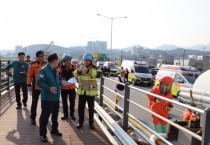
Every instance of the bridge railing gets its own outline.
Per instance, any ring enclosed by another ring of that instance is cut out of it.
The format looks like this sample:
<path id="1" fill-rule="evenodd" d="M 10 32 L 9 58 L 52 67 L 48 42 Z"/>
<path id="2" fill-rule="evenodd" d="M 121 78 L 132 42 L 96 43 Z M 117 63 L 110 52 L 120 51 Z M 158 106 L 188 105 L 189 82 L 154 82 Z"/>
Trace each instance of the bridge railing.
<path id="1" fill-rule="evenodd" d="M 129 122 L 129 117 L 131 118 L 140 124 L 148 130 L 148 131 L 156 136 L 165 143 L 168 144 L 172 144 L 167 140 L 163 137 L 154 131 L 150 128 L 144 123 L 136 117 L 131 114 L 129 108 L 130 105 L 134 105 L 140 109 L 145 111 L 148 113 L 157 117 L 171 125 L 180 130 L 186 133 L 200 141 L 201 141 L 202 145 L 209 145 L 210 141 L 210 123 L 209 125 L 210 119 L 210 108 L 206 108 L 205 110 L 200 109 L 181 103 L 174 100 L 169 99 L 149 92 L 132 86 L 128 83 L 124 84 L 109 78 L 101 77 L 100 84 L 100 96 L 99 104 L 101 105 L 105 104 L 109 106 L 110 104 L 103 100 L 107 100 L 116 106 L 120 109 L 123 110 L 123 115 L 120 114 L 113 109 L 111 110 L 113 111 L 120 116 L 123 120 L 123 128 L 126 133 L 128 129 L 128 125 L 132 123 Z M 184 108 L 187 108 L 194 111 L 204 115 L 204 123 L 202 126 L 202 137 L 195 133 L 181 126 L 166 118 L 165 118 L 158 114 L 152 111 L 146 107 L 140 104 L 139 104 L 131 99 L 130 98 L 131 92 L 130 94 L 131 89 L 147 95 L 149 95 L 163 100 L 175 104 Z M 114 83 L 120 84 L 125 86 L 125 94 L 123 95 L 120 94 L 115 92 L 112 88 L 107 87 L 105 84 L 105 80 L 110 81 Z M 105 95 L 104 92 L 105 89 L 120 97 L 124 99 L 124 107 L 122 108 Z M 147 138 L 146 140 L 151 143 Z M 112 107 L 110 106 L 110 108 L 114 108 Z"/>
<path id="2" fill-rule="evenodd" d="M 6 72 L 5 67 L 13 61 L 13 60 L 4 59 L 0 59 L 0 75 L 1 73 L 0 78 L 0 97 L 2 94 L 3 93 L 11 89 L 13 86 L 14 85 L 13 78 L 12 76 L 6 74 Z M 11 73 L 12 74 L 13 69 L 10 71 Z"/>

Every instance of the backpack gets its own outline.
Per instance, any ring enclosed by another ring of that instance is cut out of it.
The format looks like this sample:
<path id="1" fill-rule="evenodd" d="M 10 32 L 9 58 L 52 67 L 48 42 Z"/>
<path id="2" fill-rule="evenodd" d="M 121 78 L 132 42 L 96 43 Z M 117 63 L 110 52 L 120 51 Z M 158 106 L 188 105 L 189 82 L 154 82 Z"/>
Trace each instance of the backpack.
<path id="1" fill-rule="evenodd" d="M 120 84 L 116 84 L 118 85 L 116 86 L 118 90 L 123 91 L 125 88 L 126 87 Z M 124 82 L 123 82 L 120 76 L 118 76 L 119 81 L 122 83 L 126 83 Z"/>

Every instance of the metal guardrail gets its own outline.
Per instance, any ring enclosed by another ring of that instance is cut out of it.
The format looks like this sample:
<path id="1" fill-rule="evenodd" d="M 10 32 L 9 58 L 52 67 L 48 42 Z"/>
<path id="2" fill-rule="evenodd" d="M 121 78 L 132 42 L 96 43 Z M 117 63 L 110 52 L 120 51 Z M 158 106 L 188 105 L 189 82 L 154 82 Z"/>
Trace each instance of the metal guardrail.
<path id="1" fill-rule="evenodd" d="M 156 136 L 165 143 L 168 144 L 172 144 L 164 138 L 159 135 L 151 129 L 148 129 L 145 124 L 133 116 L 129 113 L 129 105 L 132 104 L 159 118 L 164 121 L 188 134 L 201 141 L 202 145 L 209 145 L 210 143 L 210 123 L 209 125 L 210 119 L 210 108 L 207 108 L 204 110 L 199 109 L 182 103 L 172 100 L 166 98 L 149 92 L 132 86 L 131 87 L 129 83 L 123 84 L 117 81 L 113 80 L 109 78 L 101 77 L 100 84 L 99 83 L 100 87 L 100 105 L 103 105 L 105 97 L 106 97 L 104 94 L 104 89 L 108 89 L 107 90 L 124 99 L 124 107 L 123 109 L 121 108 L 123 111 L 123 118 L 122 116 L 123 122 L 123 127 L 124 131 L 127 131 L 129 122 L 129 117 L 130 117 L 135 120 L 146 128 L 147 128 L 147 130 Z M 175 104 L 182 107 L 187 108 L 194 111 L 204 115 L 204 119 L 205 119 L 203 126 L 203 133 L 202 131 L 203 137 L 200 136 L 175 123 L 170 120 L 163 117 L 147 108 L 135 102 L 130 99 L 130 89 L 133 89 L 145 94 L 150 95 L 155 97 Z M 125 86 L 125 95 L 123 96 L 117 93 L 103 84 L 105 79 L 112 82 L 120 84 Z M 119 107 L 116 103 L 112 101 L 112 102 L 114 105 Z M 111 101 L 110 98 L 109 101 Z"/>
<path id="2" fill-rule="evenodd" d="M 6 70 L 4 69 L 7 65 L 11 63 L 12 60 L 4 59 L 0 59 L 0 75 L 1 73 L 0 78 L 0 96 L 4 93 L 2 92 L 9 91 L 14 84 L 13 79 L 13 77 L 8 76 L 10 75 L 6 76 Z"/>

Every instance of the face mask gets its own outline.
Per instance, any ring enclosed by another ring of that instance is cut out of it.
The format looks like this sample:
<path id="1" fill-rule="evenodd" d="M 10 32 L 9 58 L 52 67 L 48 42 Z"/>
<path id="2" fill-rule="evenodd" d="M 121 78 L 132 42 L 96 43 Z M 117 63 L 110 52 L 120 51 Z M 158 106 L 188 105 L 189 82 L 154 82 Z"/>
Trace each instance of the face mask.
<path id="1" fill-rule="evenodd" d="M 163 95 L 167 95 L 171 90 L 171 88 L 172 84 L 166 84 L 162 82 L 160 84 L 160 93 Z"/>

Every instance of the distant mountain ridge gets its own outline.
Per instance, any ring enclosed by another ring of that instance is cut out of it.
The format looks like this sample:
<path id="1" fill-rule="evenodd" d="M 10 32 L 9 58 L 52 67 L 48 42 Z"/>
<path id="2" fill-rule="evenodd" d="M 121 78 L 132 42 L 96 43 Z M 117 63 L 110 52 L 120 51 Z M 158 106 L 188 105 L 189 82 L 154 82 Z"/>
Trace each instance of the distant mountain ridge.
<path id="1" fill-rule="evenodd" d="M 184 49 L 178 46 L 174 45 L 163 45 L 156 48 L 152 49 L 139 45 L 133 45 L 133 46 L 122 48 L 123 57 L 126 56 L 124 57 L 132 58 L 132 55 L 128 53 L 130 53 L 130 52 L 133 47 L 143 47 L 143 50 L 142 50 L 140 55 L 148 56 L 152 56 L 156 58 L 157 58 L 161 55 L 163 56 L 168 55 L 172 55 L 179 58 L 183 56 Z M 49 47 L 48 51 L 57 53 L 60 55 L 67 53 L 71 55 L 75 58 L 79 58 L 80 57 L 84 54 L 87 47 L 85 46 L 81 46 L 69 47 L 69 48 L 56 45 L 53 45 Z M 197 45 L 190 47 L 186 48 L 186 52 L 185 56 L 190 55 L 203 55 L 203 48 L 206 47 L 205 52 L 205 54 L 209 54 L 210 56 L 210 45 Z M 41 50 L 46 50 L 46 49 L 48 46 L 48 44 L 34 44 L 36 45 L 32 45 L 24 47 L 20 50 L 18 51 L 23 51 L 27 54 L 32 55 L 30 56 L 35 57 L 35 55 L 36 51 Z M 118 58 L 118 60 L 121 56 L 121 49 L 112 49 L 113 53 L 113 57 Z M 6 55 L 9 53 L 15 54 L 14 53 L 16 52 L 13 50 L 0 50 L 0 55 Z M 110 51 L 109 48 L 108 51 Z"/>
<path id="2" fill-rule="evenodd" d="M 188 49 L 193 50 L 198 50 L 203 51 L 204 46 L 205 47 L 205 51 L 210 51 L 210 44 L 206 45 L 195 45 L 187 47 L 183 47 L 175 45 L 162 45 L 153 49 L 158 50 L 172 50 L 178 48 Z"/>

